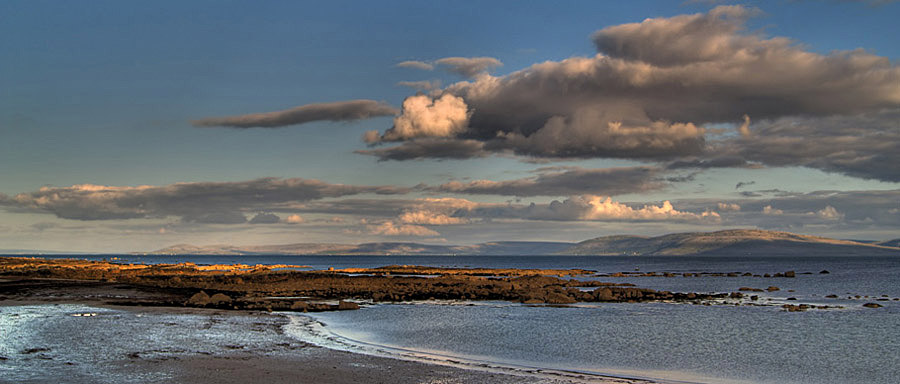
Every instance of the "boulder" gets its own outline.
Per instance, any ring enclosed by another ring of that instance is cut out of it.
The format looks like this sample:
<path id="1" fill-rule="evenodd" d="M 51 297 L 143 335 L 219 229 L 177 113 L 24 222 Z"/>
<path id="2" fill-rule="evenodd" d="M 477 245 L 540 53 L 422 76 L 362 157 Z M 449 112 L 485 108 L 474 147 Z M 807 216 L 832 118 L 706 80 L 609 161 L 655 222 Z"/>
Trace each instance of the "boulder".
<path id="1" fill-rule="evenodd" d="M 210 303 L 215 305 L 222 304 L 229 304 L 232 302 L 232 298 L 227 295 L 221 293 L 217 293 L 213 295 L 208 299 Z"/>
<path id="2" fill-rule="evenodd" d="M 866 303 L 862 305 L 863 307 L 872 308 L 881 308 L 882 306 L 882 305 L 875 303 Z"/>
<path id="3" fill-rule="evenodd" d="M 204 291 L 200 291 L 189 298 L 186 302 L 187 305 L 200 306 L 204 306 L 210 303 L 210 296 L 206 293 Z"/>

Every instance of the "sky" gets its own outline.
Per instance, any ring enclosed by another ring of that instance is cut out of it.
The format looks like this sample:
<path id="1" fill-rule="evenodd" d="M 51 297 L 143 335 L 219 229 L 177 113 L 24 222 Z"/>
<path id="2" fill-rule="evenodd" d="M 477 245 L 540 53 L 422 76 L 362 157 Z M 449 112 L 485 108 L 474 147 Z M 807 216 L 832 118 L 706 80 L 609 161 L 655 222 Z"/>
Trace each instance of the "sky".
<path id="1" fill-rule="evenodd" d="M 314 242 L 356 243 L 382 241 L 465 244 L 499 240 L 574 241 L 615 234 L 659 235 L 676 232 L 757 228 L 848 239 L 886 240 L 900 237 L 900 7 L 894 1 L 658 1 L 322 2 L 180 1 L 79 3 L 37 0 L 0 2 L 0 212 L 0 250 L 44 250 L 98 252 L 149 251 L 180 243 L 251 245 Z"/>

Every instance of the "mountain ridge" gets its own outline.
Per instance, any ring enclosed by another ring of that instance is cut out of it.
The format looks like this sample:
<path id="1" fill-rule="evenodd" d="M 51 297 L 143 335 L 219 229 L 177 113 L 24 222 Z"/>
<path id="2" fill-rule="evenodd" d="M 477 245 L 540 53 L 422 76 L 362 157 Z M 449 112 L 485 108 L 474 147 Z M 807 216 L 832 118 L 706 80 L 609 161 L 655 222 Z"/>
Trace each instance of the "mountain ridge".
<path id="1" fill-rule="evenodd" d="M 259 255 L 271 254 L 292 255 L 585 255 L 608 256 L 740 256 L 761 255 L 784 256 L 829 256 L 900 255 L 900 247 L 894 246 L 895 240 L 880 242 L 865 242 L 796 234 L 788 232 L 751 229 L 730 229 L 711 232 L 696 232 L 676 233 L 652 237 L 632 235 L 616 235 L 599 237 L 578 242 L 497 241 L 468 245 L 448 245 L 407 242 L 375 242 L 355 244 L 320 243 L 300 243 L 276 245 L 244 246 L 220 245 L 197 246 L 188 244 L 179 244 L 158 250 L 139 254 L 150 254 Z"/>

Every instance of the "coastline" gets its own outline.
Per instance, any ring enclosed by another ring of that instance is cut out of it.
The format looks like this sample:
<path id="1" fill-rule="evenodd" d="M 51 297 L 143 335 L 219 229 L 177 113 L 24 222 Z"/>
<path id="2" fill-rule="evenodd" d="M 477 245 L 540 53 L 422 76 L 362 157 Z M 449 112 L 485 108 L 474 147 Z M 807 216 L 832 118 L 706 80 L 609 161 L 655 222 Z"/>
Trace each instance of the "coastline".
<path id="1" fill-rule="evenodd" d="M 106 322 L 103 330 L 111 332 L 117 327 L 133 328 L 125 324 L 119 325 L 109 316 L 123 317 L 140 322 L 147 332 L 156 332 L 152 337 L 141 338 L 139 333 L 131 335 L 134 341 L 116 347 L 121 341 L 104 338 L 103 333 L 91 332 L 72 340 L 68 344 L 91 344 L 110 349 L 113 356 L 106 356 L 95 361 L 81 361 L 63 348 L 38 343 L 0 354 L 0 367 L 9 368 L 35 365 L 47 376 L 0 378 L 0 383 L 34 383 L 58 380 L 61 373 L 71 383 L 92 383 L 115 378 L 115 382 L 243 383 L 263 379 L 270 384 L 305 382 L 341 384 L 348 383 L 454 383 L 471 382 L 504 384 L 511 383 L 646 383 L 651 381 L 624 379 L 587 374 L 510 368 L 497 365 L 474 365 L 458 362 L 424 358 L 412 359 L 390 354 L 378 355 L 331 349 L 306 342 L 285 334 L 284 328 L 290 321 L 287 313 L 206 308 L 118 305 L 106 303 L 108 298 L 144 300 L 150 297 L 160 299 L 163 294 L 147 288 L 86 281 L 52 280 L 66 289 L 39 284 L 31 291 L 11 297 L 7 294 L 0 303 L 0 310 L 9 318 L 20 314 L 7 311 L 50 311 L 47 317 L 65 321 L 80 321 L 88 328 L 98 321 Z M 242 326 L 217 330 L 226 334 L 253 333 L 253 344 L 215 345 L 201 342 L 184 348 L 160 347 L 156 342 L 138 341 L 181 337 L 178 332 L 202 333 L 221 328 L 225 324 L 238 324 Z M 0 280 L 0 286 L 23 281 L 5 278 Z M 102 365 L 107 371 L 89 366 L 92 364 Z"/>

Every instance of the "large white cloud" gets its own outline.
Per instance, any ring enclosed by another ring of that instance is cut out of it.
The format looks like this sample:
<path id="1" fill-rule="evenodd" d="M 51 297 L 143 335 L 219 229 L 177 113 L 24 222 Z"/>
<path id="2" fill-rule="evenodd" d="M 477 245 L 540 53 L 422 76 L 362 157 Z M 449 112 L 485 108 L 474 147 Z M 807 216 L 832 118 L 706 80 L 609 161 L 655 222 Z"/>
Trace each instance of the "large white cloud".
<path id="1" fill-rule="evenodd" d="M 379 137 L 367 134 L 367 141 L 373 142 L 382 141 L 399 141 L 417 138 L 430 137 L 452 137 L 465 130 L 470 116 L 467 105 L 463 99 L 450 94 L 446 94 L 434 99 L 428 95 L 420 94 L 406 98 L 403 103 L 402 114 L 394 119 L 394 126 Z"/>

